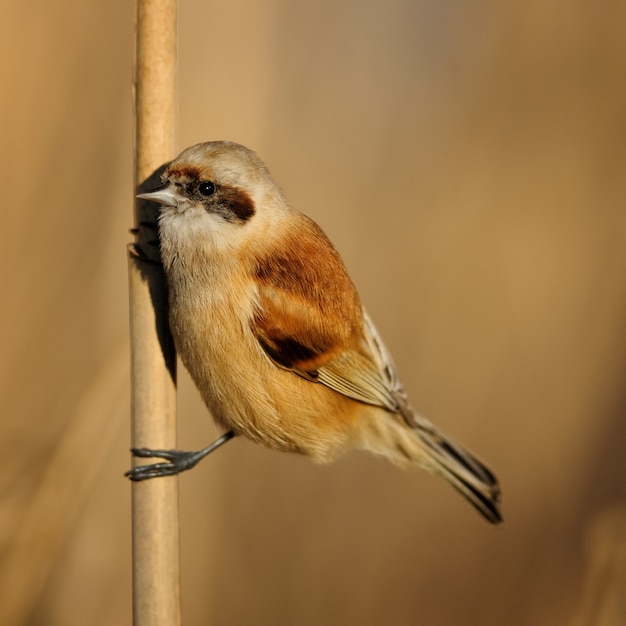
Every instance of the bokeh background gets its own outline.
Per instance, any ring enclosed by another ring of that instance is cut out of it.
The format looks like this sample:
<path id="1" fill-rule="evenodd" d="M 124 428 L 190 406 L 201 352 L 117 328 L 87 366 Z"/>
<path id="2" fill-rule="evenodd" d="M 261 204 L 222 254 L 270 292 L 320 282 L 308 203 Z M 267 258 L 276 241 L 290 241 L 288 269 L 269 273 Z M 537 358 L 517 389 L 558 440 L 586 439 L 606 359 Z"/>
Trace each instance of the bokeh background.
<path id="1" fill-rule="evenodd" d="M 422 473 L 405 473 L 367 455 L 354 454 L 327 468 L 236 440 L 181 479 L 183 620 L 185 624 L 307 625 L 622 625 L 626 623 L 626 55 L 625 2 L 448 0 L 206 2 L 179 0 L 179 147 L 211 139 L 232 139 L 260 152 L 293 204 L 317 220 L 339 248 L 369 310 L 392 351 L 414 406 L 489 462 L 503 482 L 505 526 L 492 529 L 443 482 Z M 1 44 L 2 208 L 0 427 L 0 622 L 9 626 L 130 624 L 130 487 L 121 474 L 130 466 L 126 251 L 132 219 L 131 78 L 134 8 L 127 0 L 4 3 Z M 218 433 L 181 367 L 179 390 L 180 447 L 199 448 Z"/>

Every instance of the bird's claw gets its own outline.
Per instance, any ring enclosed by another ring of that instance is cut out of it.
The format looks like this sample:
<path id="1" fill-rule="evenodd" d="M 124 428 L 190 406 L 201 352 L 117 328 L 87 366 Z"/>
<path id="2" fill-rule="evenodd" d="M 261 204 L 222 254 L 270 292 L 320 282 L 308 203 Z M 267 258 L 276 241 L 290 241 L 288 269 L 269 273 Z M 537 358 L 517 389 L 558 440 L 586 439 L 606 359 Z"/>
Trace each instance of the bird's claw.
<path id="1" fill-rule="evenodd" d="M 131 481 L 140 481 L 156 477 L 176 475 L 181 472 L 192 468 L 200 459 L 197 452 L 193 452 L 178 450 L 155 450 L 147 448 L 134 448 L 130 450 L 134 457 L 143 458 L 163 458 L 168 462 L 137 466 L 127 471 L 125 474 Z"/>
<path id="2" fill-rule="evenodd" d="M 200 461 L 235 436 L 234 431 L 227 431 L 216 440 L 201 450 L 195 451 L 187 451 L 172 449 L 166 450 L 162 449 L 132 448 L 131 452 L 134 457 L 145 458 L 162 458 L 168 462 L 137 466 L 129 470 L 124 474 L 132 481 L 140 481 L 156 477 L 176 475 L 181 472 L 192 468 Z"/>

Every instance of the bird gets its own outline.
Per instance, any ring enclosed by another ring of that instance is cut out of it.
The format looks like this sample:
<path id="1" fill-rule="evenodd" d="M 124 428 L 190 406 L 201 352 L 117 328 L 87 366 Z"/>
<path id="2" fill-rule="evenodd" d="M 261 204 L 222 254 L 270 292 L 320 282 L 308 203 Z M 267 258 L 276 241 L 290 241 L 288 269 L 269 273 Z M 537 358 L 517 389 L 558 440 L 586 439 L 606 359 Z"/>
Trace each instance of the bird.
<path id="1" fill-rule="evenodd" d="M 399 378 L 393 361 L 363 305 L 338 252 L 316 222 L 291 206 L 261 158 L 251 149 L 231 141 L 211 141 L 186 148 L 164 169 L 159 187 L 136 197 L 159 204 L 158 243 L 168 291 L 169 323 L 176 350 L 216 422 L 227 431 L 216 441 L 199 451 L 132 449 L 134 457 L 161 458 L 165 461 L 135 467 L 126 474 L 135 481 L 178 473 L 191 467 L 234 436 L 242 436 L 276 450 L 299 453 L 319 463 L 329 463 L 352 449 L 370 451 L 401 467 L 418 467 L 444 478 L 492 524 L 501 523 L 500 486 L 492 470 L 413 409 Z"/>

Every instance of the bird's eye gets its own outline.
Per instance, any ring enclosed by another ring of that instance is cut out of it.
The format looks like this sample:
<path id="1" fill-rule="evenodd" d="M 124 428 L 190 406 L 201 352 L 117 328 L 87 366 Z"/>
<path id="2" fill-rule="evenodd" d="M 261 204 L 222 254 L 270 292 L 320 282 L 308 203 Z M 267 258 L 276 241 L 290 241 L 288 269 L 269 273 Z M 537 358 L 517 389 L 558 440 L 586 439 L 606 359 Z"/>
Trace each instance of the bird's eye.
<path id="1" fill-rule="evenodd" d="M 215 191 L 215 184 L 210 181 L 202 181 L 198 186 L 198 190 L 201 195 L 206 196 L 211 196 Z"/>

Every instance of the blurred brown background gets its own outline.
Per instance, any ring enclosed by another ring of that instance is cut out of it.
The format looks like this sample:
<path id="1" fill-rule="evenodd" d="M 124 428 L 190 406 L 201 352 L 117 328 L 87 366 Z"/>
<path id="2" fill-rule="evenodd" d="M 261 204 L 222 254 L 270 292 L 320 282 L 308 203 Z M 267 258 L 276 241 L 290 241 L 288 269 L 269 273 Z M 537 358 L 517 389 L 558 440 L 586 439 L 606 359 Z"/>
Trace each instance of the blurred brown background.
<path id="1" fill-rule="evenodd" d="M 442 481 L 420 473 L 404 473 L 377 459 L 355 454 L 328 468 L 237 440 L 181 479 L 184 624 L 287 625 L 622 625 L 626 623 L 626 210 L 626 4 L 620 0 L 532 2 L 388 0 L 384 2 L 180 2 L 179 146 L 212 139 L 234 139 L 258 150 L 294 205 L 316 219 L 335 242 L 393 354 L 415 406 L 493 465 L 503 483 L 505 526 L 492 529 Z M 0 42 L 3 69 L 2 128 L 1 400 L 0 619 L 9 626 L 130 624 L 129 485 L 121 476 L 129 464 L 126 245 L 132 220 L 131 81 L 133 6 L 128 1 L 11 2 L 5 4 Z M 217 434 L 190 381 L 180 372 L 180 446 L 198 448 Z"/>

